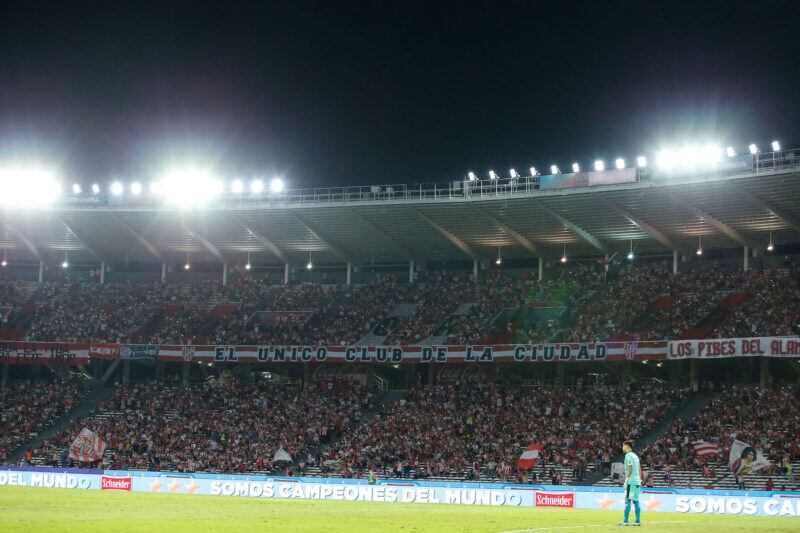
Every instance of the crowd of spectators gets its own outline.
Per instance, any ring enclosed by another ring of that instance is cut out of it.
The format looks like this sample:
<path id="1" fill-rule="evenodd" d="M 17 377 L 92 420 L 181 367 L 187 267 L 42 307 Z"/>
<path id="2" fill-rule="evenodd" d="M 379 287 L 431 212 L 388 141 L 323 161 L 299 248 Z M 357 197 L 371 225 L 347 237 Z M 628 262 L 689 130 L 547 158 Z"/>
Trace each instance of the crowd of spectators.
<path id="1" fill-rule="evenodd" d="M 0 388 L 0 460 L 5 460 L 8 455 L 34 436 L 51 425 L 80 402 L 87 392 L 83 382 L 76 379 L 67 382 L 60 381 L 26 380 L 13 382 L 8 386 Z"/>
<path id="2" fill-rule="evenodd" d="M 108 446 L 102 465 L 110 468 L 213 472 L 250 472 L 271 470 L 276 451 L 283 448 L 293 459 L 305 461 L 303 451 L 325 442 L 338 433 L 358 425 L 373 401 L 373 396 L 364 387 L 352 382 L 330 382 L 325 386 L 300 389 L 296 386 L 275 384 L 262 379 L 243 381 L 223 376 L 217 381 L 185 387 L 157 382 L 117 387 L 113 397 L 102 404 L 92 416 L 72 423 L 68 430 L 57 434 L 32 454 L 48 463 L 57 462 L 64 451 L 85 426 L 96 433 Z"/>
<path id="3" fill-rule="evenodd" d="M 788 461 L 800 460 L 800 419 L 797 415 L 797 406 L 800 401 L 800 388 L 785 386 L 775 390 L 752 387 L 728 387 L 706 407 L 689 420 L 676 419 L 668 432 L 642 452 L 643 462 L 657 469 L 672 467 L 681 470 L 703 470 L 708 462 L 726 464 L 732 443 L 737 439 L 757 448 L 770 458 L 776 467 L 782 466 Z M 692 445 L 693 441 L 703 441 L 719 446 L 721 454 L 698 457 Z"/>
<path id="4" fill-rule="evenodd" d="M 637 437 L 651 428 L 686 395 L 688 391 L 647 387 L 635 391 L 611 388 L 517 387 L 508 385 L 471 383 L 459 385 L 423 385 L 410 390 L 404 399 L 396 403 L 385 413 L 375 418 L 364 427 L 345 435 L 322 455 L 323 463 L 334 463 L 346 470 L 360 472 L 373 469 L 385 476 L 437 477 L 454 475 L 464 478 L 483 476 L 514 479 L 520 453 L 527 445 L 539 442 L 544 445 L 539 461 L 571 468 L 578 475 L 586 472 L 590 465 L 598 467 L 619 453 L 620 443 L 626 438 Z"/>

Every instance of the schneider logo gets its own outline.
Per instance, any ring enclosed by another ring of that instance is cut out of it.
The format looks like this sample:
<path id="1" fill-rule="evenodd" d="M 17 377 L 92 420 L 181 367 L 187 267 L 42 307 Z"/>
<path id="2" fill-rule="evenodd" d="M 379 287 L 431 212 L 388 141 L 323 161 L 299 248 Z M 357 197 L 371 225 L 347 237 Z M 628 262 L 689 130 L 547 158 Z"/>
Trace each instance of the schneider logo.
<path id="1" fill-rule="evenodd" d="M 574 508 L 574 493 L 554 493 L 538 492 L 535 493 L 535 506 Z"/>
<path id="2" fill-rule="evenodd" d="M 131 491 L 131 477 L 113 477 L 101 476 L 101 490 L 116 490 Z"/>

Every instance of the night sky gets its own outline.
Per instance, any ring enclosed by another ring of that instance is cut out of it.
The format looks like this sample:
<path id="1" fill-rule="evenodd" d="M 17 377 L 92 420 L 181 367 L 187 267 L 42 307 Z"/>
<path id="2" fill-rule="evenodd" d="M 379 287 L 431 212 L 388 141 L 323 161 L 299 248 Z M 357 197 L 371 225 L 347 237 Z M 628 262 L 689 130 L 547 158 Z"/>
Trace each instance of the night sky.
<path id="1" fill-rule="evenodd" d="M 223 177 L 282 175 L 292 187 L 439 181 L 461 178 L 470 169 L 482 174 L 558 164 L 564 169 L 576 160 L 587 166 L 596 158 L 634 157 L 668 145 L 714 140 L 745 150 L 748 143 L 781 139 L 785 147 L 800 146 L 800 2 L 468 2 L 326 2 L 106 2 L 94 5 L 74 2 L 0 2 L 0 158 L 53 161 L 69 180 L 84 181 L 154 177 L 168 165 L 192 161 L 214 166 Z"/>

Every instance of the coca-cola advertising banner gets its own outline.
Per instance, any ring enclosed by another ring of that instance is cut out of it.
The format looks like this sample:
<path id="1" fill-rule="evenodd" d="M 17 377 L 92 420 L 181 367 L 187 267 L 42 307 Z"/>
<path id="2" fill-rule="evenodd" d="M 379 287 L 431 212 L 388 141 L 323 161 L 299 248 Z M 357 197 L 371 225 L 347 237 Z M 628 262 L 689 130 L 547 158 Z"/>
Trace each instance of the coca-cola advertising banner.
<path id="1" fill-rule="evenodd" d="M 485 365 L 463 365 L 454 364 L 450 365 L 444 365 L 439 367 L 436 372 L 436 382 L 441 384 L 462 383 L 476 384 L 489 383 L 493 381 L 493 377 L 491 369 Z"/>
<path id="2" fill-rule="evenodd" d="M 59 364 L 65 364 L 74 365 L 85 364 L 89 362 L 90 345 L 86 343 L 62 343 L 32 342 L 0 341 L 0 363 L 15 364 L 38 364 L 42 365 Z"/>
<path id="3" fill-rule="evenodd" d="M 320 364 L 322 365 L 316 365 L 311 373 L 311 381 L 315 383 L 341 381 L 346 381 L 366 385 L 367 379 L 365 368 L 360 366 L 353 365 Z"/>
<path id="4" fill-rule="evenodd" d="M 800 337 L 760 337 L 758 338 L 744 338 L 722 339 L 692 340 L 670 341 L 668 345 L 667 357 L 672 360 L 691 359 L 715 359 L 737 357 L 784 357 L 795 358 L 800 357 Z"/>

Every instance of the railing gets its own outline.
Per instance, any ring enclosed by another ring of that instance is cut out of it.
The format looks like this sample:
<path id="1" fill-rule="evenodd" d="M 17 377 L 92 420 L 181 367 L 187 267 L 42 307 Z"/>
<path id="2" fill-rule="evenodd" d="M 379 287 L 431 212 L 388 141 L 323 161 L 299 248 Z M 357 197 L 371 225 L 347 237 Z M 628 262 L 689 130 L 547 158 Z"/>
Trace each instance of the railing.
<path id="1" fill-rule="evenodd" d="M 375 386 L 379 391 L 384 392 L 391 390 L 391 382 L 388 380 L 377 374 L 374 374 L 373 377 Z"/>
<path id="2" fill-rule="evenodd" d="M 540 190 L 540 176 L 519 176 L 514 178 L 506 178 L 491 180 L 454 180 L 449 182 L 338 187 L 287 190 L 277 193 L 268 192 L 258 193 L 225 193 L 215 198 L 209 205 L 232 208 L 253 206 L 264 207 L 292 207 L 370 202 L 413 201 L 459 201 L 467 199 L 497 198 L 538 194 Z M 670 176 L 684 178 L 711 175 L 732 175 L 748 173 L 766 173 L 800 167 L 800 157 L 794 150 L 754 155 L 751 168 L 730 169 L 726 170 L 708 168 L 671 174 Z M 62 204 L 91 207 L 104 206 L 135 207 L 151 207 L 163 205 L 157 198 L 138 197 L 134 200 L 111 198 L 105 195 L 77 194 L 62 198 Z M 652 181 L 667 176 L 644 168 L 636 168 L 636 182 Z M 585 187 L 559 190 L 579 190 Z"/>

